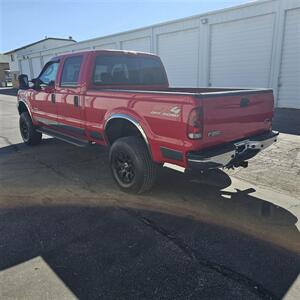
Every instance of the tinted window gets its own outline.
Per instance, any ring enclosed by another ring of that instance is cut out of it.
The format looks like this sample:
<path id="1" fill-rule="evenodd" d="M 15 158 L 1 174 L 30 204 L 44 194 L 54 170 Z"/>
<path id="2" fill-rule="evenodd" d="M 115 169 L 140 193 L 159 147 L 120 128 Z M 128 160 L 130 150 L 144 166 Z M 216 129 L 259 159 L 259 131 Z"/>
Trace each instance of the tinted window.
<path id="1" fill-rule="evenodd" d="M 49 84 L 54 84 L 56 77 L 57 72 L 59 63 L 58 61 L 54 62 L 50 62 L 47 64 L 45 66 L 39 78 L 40 79 L 42 84 L 51 85 Z"/>
<path id="2" fill-rule="evenodd" d="M 61 80 L 61 86 L 77 86 L 79 78 L 80 69 L 82 61 L 83 56 L 74 56 L 66 59 L 64 63 Z"/>
<path id="3" fill-rule="evenodd" d="M 118 55 L 101 55 L 96 58 L 93 76 L 93 83 L 97 85 L 116 85 L 120 84 L 133 85 L 155 85 L 166 84 L 167 82 L 162 64 L 159 59 L 149 57 Z"/>

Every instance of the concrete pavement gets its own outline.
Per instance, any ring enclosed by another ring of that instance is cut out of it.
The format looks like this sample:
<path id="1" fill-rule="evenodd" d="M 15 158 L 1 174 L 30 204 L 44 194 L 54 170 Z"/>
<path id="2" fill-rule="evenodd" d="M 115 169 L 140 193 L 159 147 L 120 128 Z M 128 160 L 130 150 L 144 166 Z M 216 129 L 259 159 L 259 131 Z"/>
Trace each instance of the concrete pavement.
<path id="1" fill-rule="evenodd" d="M 81 149 L 50 138 L 44 140 L 40 146 L 28 147 L 21 143 L 14 97 L 1 95 L 0 103 L 0 298 L 47 299 L 68 298 L 93 299 L 97 298 L 112 299 L 265 299 L 288 297 L 300 297 L 297 280 L 300 268 L 299 203 L 299 177 L 298 170 L 300 143 L 299 135 L 282 134 L 276 147 L 267 150 L 249 163 L 249 168 L 230 172 L 215 171 L 206 175 L 188 176 L 168 170 L 161 170 L 159 182 L 151 192 L 143 196 L 128 195 L 119 191 L 110 176 L 106 149 L 95 147 Z"/>

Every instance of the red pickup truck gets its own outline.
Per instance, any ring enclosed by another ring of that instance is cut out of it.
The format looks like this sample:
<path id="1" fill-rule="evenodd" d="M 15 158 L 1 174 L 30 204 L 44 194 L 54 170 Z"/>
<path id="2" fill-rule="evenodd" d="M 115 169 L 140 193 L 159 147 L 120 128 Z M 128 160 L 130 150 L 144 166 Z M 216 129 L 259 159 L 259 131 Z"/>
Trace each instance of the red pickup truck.
<path id="1" fill-rule="evenodd" d="M 249 159 L 276 141 L 278 133 L 271 130 L 274 104 L 272 90 L 264 89 L 214 88 L 175 88 L 169 87 L 167 76 L 160 58 L 154 54 L 126 51 L 101 50 L 69 54 L 55 57 L 45 65 L 39 76 L 29 83 L 26 75 L 19 75 L 18 108 L 20 116 L 20 132 L 25 143 L 29 145 L 40 144 L 43 133 L 79 146 L 95 144 L 110 146 L 109 159 L 113 178 L 124 191 L 140 193 L 151 188 L 155 180 L 158 167 L 163 166 L 181 171 L 190 170 L 204 170 L 223 167 L 246 167 Z"/>

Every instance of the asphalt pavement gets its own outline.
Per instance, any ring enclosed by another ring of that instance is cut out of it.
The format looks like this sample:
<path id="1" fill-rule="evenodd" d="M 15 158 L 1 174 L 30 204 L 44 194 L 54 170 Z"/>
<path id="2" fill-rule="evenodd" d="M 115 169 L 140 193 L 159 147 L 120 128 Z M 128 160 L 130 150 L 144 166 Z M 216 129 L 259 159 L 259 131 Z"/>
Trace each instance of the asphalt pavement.
<path id="1" fill-rule="evenodd" d="M 118 190 L 109 172 L 107 149 L 96 146 L 82 149 L 46 136 L 40 146 L 28 147 L 22 143 L 18 128 L 18 119 L 15 96 L 2 95 L 0 90 L 0 299 L 240 299 L 300 299 L 300 223 L 300 136 L 296 134 L 282 133 L 277 144 L 251 161 L 248 169 L 240 169 L 226 172 L 219 170 L 205 174 L 184 175 L 168 169 L 161 169 L 159 179 L 152 191 L 144 195 L 129 195 Z"/>

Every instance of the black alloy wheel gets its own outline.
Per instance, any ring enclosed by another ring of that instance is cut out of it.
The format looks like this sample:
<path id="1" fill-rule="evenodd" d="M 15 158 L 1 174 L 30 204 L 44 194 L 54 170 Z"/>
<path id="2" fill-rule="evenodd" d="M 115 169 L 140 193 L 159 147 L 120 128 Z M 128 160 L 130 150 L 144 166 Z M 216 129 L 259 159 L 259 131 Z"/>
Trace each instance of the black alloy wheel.
<path id="1" fill-rule="evenodd" d="M 128 154 L 122 151 L 119 151 L 114 154 L 113 163 L 113 171 L 116 177 L 125 185 L 130 185 L 134 179 L 135 175 L 135 167 L 132 161 L 132 160 Z"/>
<path id="2" fill-rule="evenodd" d="M 29 129 L 27 124 L 25 120 L 26 119 L 21 118 L 20 121 L 20 129 L 21 135 L 24 141 L 24 142 L 28 142 L 29 138 Z"/>
<path id="3" fill-rule="evenodd" d="M 28 145 L 36 145 L 40 143 L 42 139 L 42 133 L 37 131 L 35 126 L 33 125 L 32 120 L 28 112 L 26 111 L 21 113 L 19 121 L 19 126 L 21 135 L 24 142 Z"/>
<path id="4" fill-rule="evenodd" d="M 127 137 L 123 137 L 116 140 L 111 147 L 109 155 L 111 172 L 114 179 L 120 188 L 122 190 L 129 193 L 142 193 L 150 189 L 153 185 L 157 176 L 158 165 L 153 162 L 148 147 L 141 137 L 133 136 L 129 136 Z"/>

